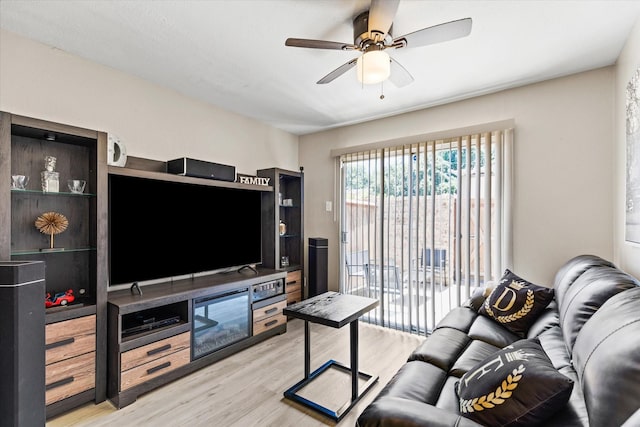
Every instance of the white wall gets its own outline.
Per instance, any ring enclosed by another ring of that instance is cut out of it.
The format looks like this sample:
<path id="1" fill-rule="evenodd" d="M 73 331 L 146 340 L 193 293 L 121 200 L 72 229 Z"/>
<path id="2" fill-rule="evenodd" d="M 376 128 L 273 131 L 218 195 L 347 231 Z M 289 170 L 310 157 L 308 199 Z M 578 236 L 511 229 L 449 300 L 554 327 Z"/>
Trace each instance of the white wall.
<path id="1" fill-rule="evenodd" d="M 640 65 L 640 21 L 638 21 L 629 37 L 616 65 L 615 104 L 615 131 L 614 148 L 615 152 L 614 179 L 614 237 L 615 259 L 616 265 L 637 277 L 640 278 L 640 246 L 625 242 L 625 189 L 626 181 L 625 177 L 626 159 L 626 127 L 625 122 L 626 118 L 625 109 L 626 85 Z"/>
<path id="2" fill-rule="evenodd" d="M 164 161 L 181 157 L 190 157 L 235 166 L 238 173 L 254 174 L 257 169 L 273 167 L 298 170 L 298 137 L 242 116 L 214 107 L 135 77 L 1 30 L 0 35 L 0 110 L 51 121 L 108 132 L 117 135 L 126 146 L 129 155 Z"/>
<path id="3" fill-rule="evenodd" d="M 300 163 L 305 169 L 305 235 L 329 238 L 329 274 L 330 288 L 337 289 L 339 272 L 338 224 L 332 213 L 324 212 L 325 201 L 334 200 L 334 162 L 329 153 L 331 149 L 406 138 L 420 140 L 420 135 L 508 119 L 515 121 L 514 271 L 537 283 L 551 284 L 557 269 L 570 258 L 579 254 L 592 253 L 611 260 L 613 256 L 612 224 L 613 220 L 613 151 L 611 142 L 613 133 L 613 103 L 614 67 L 608 67 L 593 71 L 375 121 L 308 135 L 300 136 Z"/>

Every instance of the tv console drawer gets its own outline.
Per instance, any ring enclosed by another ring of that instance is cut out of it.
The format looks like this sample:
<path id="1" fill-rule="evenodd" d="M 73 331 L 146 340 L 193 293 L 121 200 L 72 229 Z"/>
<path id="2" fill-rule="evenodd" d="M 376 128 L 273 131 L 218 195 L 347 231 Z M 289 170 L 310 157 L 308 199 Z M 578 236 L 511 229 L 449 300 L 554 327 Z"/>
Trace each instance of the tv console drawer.
<path id="1" fill-rule="evenodd" d="M 287 303 L 286 299 L 279 302 L 268 306 L 253 310 L 253 322 L 255 323 L 269 317 L 274 316 L 278 314 L 282 314 L 282 310 L 286 307 Z"/>
<path id="2" fill-rule="evenodd" d="M 96 338 L 95 334 L 96 328 L 96 315 L 91 315 L 83 317 L 46 325 L 45 332 L 46 363 L 47 365 L 79 355 L 95 351 Z"/>
<path id="3" fill-rule="evenodd" d="M 148 344 L 125 352 L 121 354 L 121 373 L 128 370 L 184 349 L 190 349 L 190 333 L 187 332 Z"/>
<path id="4" fill-rule="evenodd" d="M 121 377 L 120 391 L 123 391 L 148 381 L 154 378 L 172 371 L 182 366 L 189 364 L 191 355 L 190 348 L 186 348 L 137 366 L 122 372 Z"/>
<path id="5" fill-rule="evenodd" d="M 46 365 L 46 382 L 45 403 L 47 405 L 72 396 L 95 387 L 95 351 Z"/>
<path id="6" fill-rule="evenodd" d="M 262 320 L 253 322 L 253 335 L 257 335 L 268 330 L 276 327 L 280 325 L 285 324 L 287 320 L 286 316 L 282 315 L 282 311 L 280 310 L 279 314 L 274 315 L 263 319 Z"/>

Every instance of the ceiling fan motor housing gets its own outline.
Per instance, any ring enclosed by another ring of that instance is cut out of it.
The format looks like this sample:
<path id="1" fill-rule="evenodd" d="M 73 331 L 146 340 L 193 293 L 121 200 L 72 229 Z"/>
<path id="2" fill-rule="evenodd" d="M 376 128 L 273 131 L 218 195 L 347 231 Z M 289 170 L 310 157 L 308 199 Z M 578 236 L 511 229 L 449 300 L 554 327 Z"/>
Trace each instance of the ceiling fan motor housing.
<path id="1" fill-rule="evenodd" d="M 365 11 L 356 17 L 353 22 L 354 36 L 354 44 L 358 46 L 361 51 L 367 51 L 369 46 L 378 44 L 378 50 L 384 49 L 384 46 L 391 44 L 393 40 L 392 33 L 393 26 L 390 27 L 384 39 L 378 40 L 374 39 L 375 35 L 370 36 L 368 27 L 369 17 L 369 11 Z M 383 32 L 379 32 L 378 38 L 382 36 Z"/>

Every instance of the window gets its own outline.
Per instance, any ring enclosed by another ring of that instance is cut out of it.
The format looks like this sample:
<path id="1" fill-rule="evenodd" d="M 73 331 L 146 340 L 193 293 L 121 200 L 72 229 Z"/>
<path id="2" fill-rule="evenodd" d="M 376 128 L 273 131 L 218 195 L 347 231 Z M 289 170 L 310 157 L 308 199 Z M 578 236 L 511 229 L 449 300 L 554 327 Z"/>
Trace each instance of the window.
<path id="1" fill-rule="evenodd" d="M 385 326 L 421 334 L 428 333 L 447 312 L 467 299 L 474 289 L 499 278 L 510 263 L 510 214 L 512 129 L 399 146 L 375 149 L 340 155 L 342 255 L 341 291 L 380 299 L 380 307 L 366 315 L 365 320 Z"/>

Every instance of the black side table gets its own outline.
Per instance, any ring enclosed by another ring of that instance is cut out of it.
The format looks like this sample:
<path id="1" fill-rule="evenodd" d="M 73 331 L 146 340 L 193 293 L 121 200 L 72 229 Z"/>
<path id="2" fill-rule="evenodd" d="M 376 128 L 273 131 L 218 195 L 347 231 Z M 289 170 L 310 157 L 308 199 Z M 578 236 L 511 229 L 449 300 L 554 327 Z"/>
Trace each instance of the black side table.
<path id="1" fill-rule="evenodd" d="M 358 370 L 358 318 L 378 305 L 378 300 L 364 297 L 333 292 L 327 292 L 289 306 L 283 309 L 283 314 L 295 318 L 303 319 L 305 323 L 305 378 L 284 392 L 285 398 L 295 401 L 338 422 L 347 413 L 374 384 L 379 377 L 366 374 Z M 335 328 L 340 328 L 348 323 L 350 327 L 350 352 L 351 366 L 349 367 L 334 360 L 330 360 L 313 372 L 310 372 L 310 335 L 309 322 L 317 323 Z M 336 410 L 329 409 L 297 394 L 297 392 L 332 366 L 351 373 L 351 399 L 340 408 Z M 358 378 L 363 378 L 367 381 L 363 386 L 362 391 L 359 391 Z"/>

